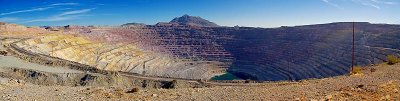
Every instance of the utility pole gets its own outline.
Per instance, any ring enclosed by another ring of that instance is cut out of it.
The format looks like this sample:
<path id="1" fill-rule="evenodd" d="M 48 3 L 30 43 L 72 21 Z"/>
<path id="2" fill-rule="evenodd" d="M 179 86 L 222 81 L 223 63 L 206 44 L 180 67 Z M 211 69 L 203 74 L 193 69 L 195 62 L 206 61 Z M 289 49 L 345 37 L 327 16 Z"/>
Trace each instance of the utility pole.
<path id="1" fill-rule="evenodd" d="M 51 51 L 50 56 L 55 57 L 54 54 L 55 49 L 54 51 L 54 49 L 57 45 L 58 44 L 54 41 L 47 43 L 50 45 L 51 49 Z"/>
<path id="2" fill-rule="evenodd" d="M 350 73 L 352 72 L 354 68 L 355 56 L 355 22 L 353 22 L 352 27 L 353 25 L 352 34 L 353 32 L 352 46 L 352 65 Z"/>
<path id="3" fill-rule="evenodd" d="M 147 61 L 144 61 L 143 64 L 143 68 L 142 75 L 145 75 L 146 73 L 145 68 L 146 66 L 145 65 Z"/>

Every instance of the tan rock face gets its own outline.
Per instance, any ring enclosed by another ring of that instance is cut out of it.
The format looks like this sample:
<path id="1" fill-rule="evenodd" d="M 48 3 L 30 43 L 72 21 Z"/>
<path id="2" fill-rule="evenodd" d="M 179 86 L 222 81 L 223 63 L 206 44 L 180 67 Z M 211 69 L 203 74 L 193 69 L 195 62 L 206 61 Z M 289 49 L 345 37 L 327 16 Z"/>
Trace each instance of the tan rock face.
<path id="1" fill-rule="evenodd" d="M 115 71 L 119 71 L 136 73 L 148 75 L 159 76 L 163 76 L 181 78 L 199 79 L 204 78 L 210 78 L 210 76 L 214 70 L 220 70 L 217 68 L 213 68 L 213 64 L 205 64 L 203 63 L 191 65 L 187 65 L 189 62 L 182 61 L 178 59 L 171 58 L 170 56 L 140 49 L 134 44 L 129 44 L 117 43 L 113 44 L 103 43 L 97 43 L 88 41 L 81 37 L 76 37 L 69 35 L 55 34 L 50 35 L 41 36 L 18 43 L 17 45 L 22 48 L 33 52 L 61 58 L 64 59 L 90 65 L 100 69 Z"/>
<path id="2" fill-rule="evenodd" d="M 4 29 L 8 32 L 1 34 L 7 36 L 29 36 L 29 38 L 15 44 L 16 46 L 22 49 L 30 51 L 34 53 L 43 54 L 93 66 L 100 69 L 114 71 L 118 71 L 142 74 L 146 75 L 178 78 L 195 79 L 208 79 L 224 71 L 223 67 L 222 69 L 217 66 L 223 63 L 214 61 L 191 61 L 187 59 L 178 58 L 168 54 L 152 50 L 155 48 L 144 47 L 144 42 L 140 43 L 136 42 L 130 42 L 119 35 L 113 35 L 101 34 L 106 36 L 102 37 L 90 35 L 89 34 L 83 35 L 79 34 L 80 29 L 67 31 L 63 32 L 45 31 L 38 28 L 28 28 L 17 25 L 7 25 Z M 133 40 L 136 41 L 140 41 L 141 37 Z M 29 32 L 35 34 L 24 34 L 24 32 Z M 104 30 L 101 29 L 96 29 L 100 32 Z M 122 34 L 124 32 L 117 32 Z"/>

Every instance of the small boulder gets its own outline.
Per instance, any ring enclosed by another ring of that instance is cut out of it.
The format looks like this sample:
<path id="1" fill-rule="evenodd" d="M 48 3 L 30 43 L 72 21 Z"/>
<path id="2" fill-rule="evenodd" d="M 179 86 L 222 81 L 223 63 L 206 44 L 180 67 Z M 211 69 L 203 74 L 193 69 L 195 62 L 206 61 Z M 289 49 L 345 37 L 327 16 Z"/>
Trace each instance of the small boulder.
<path id="1" fill-rule="evenodd" d="M 155 94 L 150 95 L 153 97 L 157 97 L 159 95 Z"/>
<path id="2" fill-rule="evenodd" d="M 130 90 L 125 93 L 132 93 L 139 92 L 140 89 L 135 87 L 136 88 L 133 88 Z"/>
<path id="3" fill-rule="evenodd" d="M 363 88 L 365 86 L 362 84 L 358 85 L 357 84 L 357 88 Z"/>

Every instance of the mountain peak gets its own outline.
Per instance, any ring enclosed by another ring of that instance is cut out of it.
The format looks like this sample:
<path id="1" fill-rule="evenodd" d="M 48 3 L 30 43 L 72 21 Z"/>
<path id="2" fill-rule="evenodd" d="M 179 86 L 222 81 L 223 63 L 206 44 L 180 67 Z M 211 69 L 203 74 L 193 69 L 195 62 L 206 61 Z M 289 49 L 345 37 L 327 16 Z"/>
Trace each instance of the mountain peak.
<path id="1" fill-rule="evenodd" d="M 186 14 L 180 17 L 177 17 L 170 21 L 170 23 L 177 23 L 181 25 L 189 25 L 193 26 L 208 27 L 218 27 L 220 26 L 214 23 L 209 21 L 197 16 L 190 16 Z"/>
<path id="2" fill-rule="evenodd" d="M 187 14 L 185 14 L 181 17 L 191 17 Z"/>

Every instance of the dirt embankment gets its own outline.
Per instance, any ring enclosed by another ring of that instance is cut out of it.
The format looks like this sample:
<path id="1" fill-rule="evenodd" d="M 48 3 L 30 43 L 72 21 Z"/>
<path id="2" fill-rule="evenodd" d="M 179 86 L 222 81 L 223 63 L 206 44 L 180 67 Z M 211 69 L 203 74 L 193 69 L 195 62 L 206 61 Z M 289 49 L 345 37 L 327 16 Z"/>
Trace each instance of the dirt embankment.
<path id="1" fill-rule="evenodd" d="M 18 68 L 0 68 L 0 77 L 7 78 L 11 78 L 25 81 L 34 84 L 50 86 L 58 85 L 63 86 L 92 86 L 99 87 L 103 86 L 108 87 L 128 87 L 151 88 L 181 88 L 190 87 L 196 84 L 185 84 L 185 82 L 175 81 L 161 81 L 163 80 L 158 81 L 154 80 L 138 79 L 134 79 L 122 76 L 117 73 L 111 73 L 106 75 L 95 73 L 57 73 L 41 72 L 33 70 L 22 69 Z"/>

